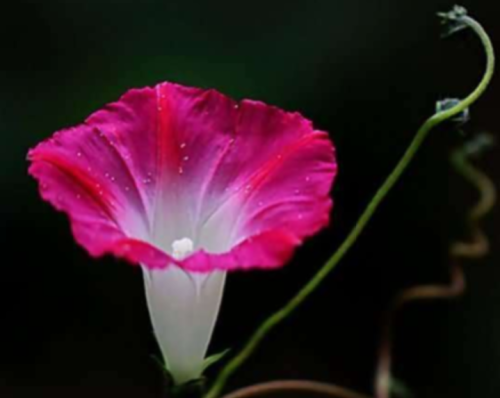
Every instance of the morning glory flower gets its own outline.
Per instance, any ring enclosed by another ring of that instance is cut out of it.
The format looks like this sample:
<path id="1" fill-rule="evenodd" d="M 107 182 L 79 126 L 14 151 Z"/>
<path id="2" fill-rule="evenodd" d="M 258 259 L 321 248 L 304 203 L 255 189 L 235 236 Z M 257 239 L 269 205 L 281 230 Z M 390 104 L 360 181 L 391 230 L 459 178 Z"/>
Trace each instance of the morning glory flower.
<path id="1" fill-rule="evenodd" d="M 290 259 L 296 246 L 328 224 L 332 201 L 329 194 L 337 169 L 334 148 L 326 133 L 314 129 L 311 123 L 298 113 L 290 113 L 257 101 L 244 100 L 239 103 L 216 91 L 187 87 L 171 83 L 164 83 L 151 87 L 130 90 L 117 101 L 94 113 L 81 124 L 58 132 L 29 152 L 30 173 L 39 183 L 41 197 L 68 215 L 75 240 L 94 257 L 110 254 L 142 266 L 147 300 L 154 330 L 167 366 L 177 384 L 199 377 L 219 308 L 227 271 L 256 268 L 269 269 L 280 267 Z"/>

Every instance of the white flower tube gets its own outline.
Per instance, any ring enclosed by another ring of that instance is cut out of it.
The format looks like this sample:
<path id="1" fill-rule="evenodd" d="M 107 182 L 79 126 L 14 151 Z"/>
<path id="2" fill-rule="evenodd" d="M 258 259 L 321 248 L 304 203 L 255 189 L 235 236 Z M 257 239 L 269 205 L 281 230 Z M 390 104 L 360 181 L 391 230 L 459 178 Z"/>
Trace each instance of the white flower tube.
<path id="1" fill-rule="evenodd" d="M 143 267 L 146 297 L 154 331 L 168 369 L 173 377 L 176 384 L 181 384 L 200 377 L 203 370 L 203 363 L 220 307 L 226 272 L 216 271 L 209 273 L 190 273 L 172 264 L 167 269 L 153 270 Z M 189 254 L 193 249 L 192 241 L 185 238 L 174 242 L 173 247 L 174 256 L 180 259 Z"/>

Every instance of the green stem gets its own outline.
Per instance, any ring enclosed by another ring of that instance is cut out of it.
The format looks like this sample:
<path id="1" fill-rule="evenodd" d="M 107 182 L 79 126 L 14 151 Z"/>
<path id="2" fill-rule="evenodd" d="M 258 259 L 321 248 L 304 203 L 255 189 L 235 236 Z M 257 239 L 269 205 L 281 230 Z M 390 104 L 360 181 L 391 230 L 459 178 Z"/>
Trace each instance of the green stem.
<path id="1" fill-rule="evenodd" d="M 493 144 L 493 139 L 487 134 L 484 133 L 475 137 L 477 138 L 464 147 L 457 148 L 451 155 L 450 159 L 452 164 L 457 172 L 470 183 L 476 187 L 479 192 L 480 196 L 477 203 L 470 212 L 468 218 L 469 223 L 474 226 L 473 231 L 478 229 L 477 223 L 490 212 L 494 206 L 496 201 L 496 187 L 492 180 L 472 163 L 470 159 L 474 156 L 476 156 Z M 471 144 L 474 145 L 474 149 L 469 149 Z"/>
<path id="2" fill-rule="evenodd" d="M 422 125 L 405 153 L 394 169 L 376 193 L 347 237 L 335 253 L 312 278 L 287 304 L 264 321 L 254 333 L 240 352 L 222 369 L 205 398 L 215 398 L 219 396 L 229 378 L 251 355 L 266 335 L 277 325 L 290 315 L 321 283 L 339 262 L 353 245 L 379 206 L 401 176 L 415 155 L 430 131 L 436 126 L 462 112 L 478 99 L 487 87 L 493 74 L 495 60 L 493 47 L 487 34 L 479 23 L 467 16 L 462 16 L 459 21 L 472 29 L 479 37 L 484 47 L 487 58 L 487 64 L 486 71 L 481 81 L 474 91 L 466 98 L 451 108 L 437 113 L 431 117 Z"/>

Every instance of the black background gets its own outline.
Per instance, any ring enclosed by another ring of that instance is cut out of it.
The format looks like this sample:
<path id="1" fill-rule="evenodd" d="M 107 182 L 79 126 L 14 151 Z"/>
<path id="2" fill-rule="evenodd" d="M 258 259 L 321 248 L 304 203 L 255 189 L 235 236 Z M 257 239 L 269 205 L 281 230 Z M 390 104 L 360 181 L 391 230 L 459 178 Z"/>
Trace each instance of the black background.
<path id="1" fill-rule="evenodd" d="M 231 273 L 210 352 L 230 347 L 236 350 L 267 315 L 281 306 L 315 272 L 341 242 L 379 184 L 393 167 L 422 121 L 432 113 L 436 99 L 467 94 L 481 76 L 484 60 L 478 40 L 468 32 L 441 41 L 436 12 L 451 8 L 452 1 L 355 0 L 283 1 L 175 1 L 19 0 L 0 4 L 0 246 L 2 257 L 0 276 L 0 397 L 162 397 L 162 374 L 151 355 L 158 355 L 145 304 L 140 270 L 110 258 L 94 261 L 73 242 L 66 218 L 41 201 L 34 182 L 27 175 L 26 150 L 61 127 L 76 124 L 102 105 L 118 98 L 127 89 L 169 80 L 188 85 L 214 87 L 234 97 L 259 99 L 290 110 L 298 110 L 330 133 L 337 146 L 340 172 L 333 194 L 336 202 L 331 227 L 302 246 L 292 262 L 280 271 Z M 231 381 L 232 388 L 275 378 L 307 378 L 329 381 L 370 393 L 382 314 L 393 294 L 407 286 L 425 282 L 447 281 L 447 250 L 450 240 L 464 235 L 463 213 L 474 201 L 476 192 L 453 173 L 448 164 L 449 150 L 463 139 L 454 131 L 443 128 L 436 130 L 349 255 L 306 304 L 266 339 L 256 354 Z M 397 377 L 405 381 L 417 397 L 497 397 L 500 390 L 500 272 L 499 230 L 500 215 L 498 209 L 484 225 L 493 243 L 489 258 L 467 266 L 468 290 L 462 300 L 411 305 L 398 319 L 395 357 Z M 500 84 L 496 80 L 474 109 L 467 131 L 500 133 Z M 488 30 L 500 49 L 500 7 L 492 0 L 472 0 L 463 3 Z M 499 147 L 479 162 L 498 181 L 500 177 Z"/>

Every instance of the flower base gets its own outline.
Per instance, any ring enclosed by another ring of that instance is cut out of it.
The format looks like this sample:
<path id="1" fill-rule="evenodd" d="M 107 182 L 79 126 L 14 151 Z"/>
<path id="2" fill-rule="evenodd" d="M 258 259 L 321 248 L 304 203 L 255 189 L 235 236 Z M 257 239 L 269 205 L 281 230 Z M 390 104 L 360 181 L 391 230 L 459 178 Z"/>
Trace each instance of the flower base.
<path id="1" fill-rule="evenodd" d="M 183 384 L 179 385 L 173 385 L 173 383 L 169 383 L 167 387 L 167 398 L 201 398 L 205 395 L 206 389 L 206 378 L 201 378 L 199 379 L 193 380 Z"/>

